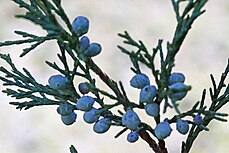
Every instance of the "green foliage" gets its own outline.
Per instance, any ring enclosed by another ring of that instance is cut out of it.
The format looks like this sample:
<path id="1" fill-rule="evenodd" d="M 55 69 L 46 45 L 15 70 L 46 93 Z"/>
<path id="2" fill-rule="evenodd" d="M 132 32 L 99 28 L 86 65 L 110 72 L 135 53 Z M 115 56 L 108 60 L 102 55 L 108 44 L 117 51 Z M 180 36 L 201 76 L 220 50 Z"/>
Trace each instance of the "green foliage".
<path id="1" fill-rule="evenodd" d="M 28 20 L 41 27 L 48 32 L 46 36 L 38 36 L 22 31 L 16 31 L 14 32 L 24 38 L 20 40 L 0 42 L 0 47 L 5 46 L 25 44 L 30 44 L 30 47 L 24 49 L 20 56 L 22 57 L 33 51 L 40 45 L 47 41 L 55 40 L 58 45 L 60 51 L 57 55 L 62 64 L 63 68 L 54 62 L 46 61 L 46 64 L 57 71 L 68 79 L 68 92 L 64 93 L 58 90 L 54 90 L 51 86 L 39 84 L 27 69 L 23 68 L 23 71 L 18 70 L 9 55 L 0 53 L 0 58 L 7 63 L 10 69 L 1 66 L 0 71 L 5 75 L 0 77 L 4 86 L 10 86 L 2 91 L 12 97 L 23 101 L 10 102 L 10 104 L 15 105 L 17 109 L 28 109 L 32 107 L 46 105 L 59 105 L 66 102 L 74 106 L 77 99 L 81 98 L 81 94 L 77 92 L 73 81 L 76 76 L 84 78 L 87 82 L 87 86 L 97 102 L 100 106 L 98 114 L 105 117 L 109 117 L 112 121 L 109 125 L 120 126 L 124 128 L 115 137 L 119 136 L 128 130 L 121 122 L 123 112 L 129 109 L 144 109 L 144 104 L 140 104 L 130 101 L 123 85 L 121 81 L 117 82 L 109 77 L 90 57 L 86 57 L 82 58 L 82 52 L 80 49 L 80 43 L 79 38 L 73 29 L 70 21 L 61 5 L 61 0 L 31 0 L 28 2 L 21 0 L 12 0 L 27 11 L 23 14 L 15 17 Z M 229 59 L 225 70 L 221 76 L 219 83 L 216 82 L 212 74 L 210 76 L 213 86 L 209 89 L 211 100 L 211 106 L 206 106 L 205 101 L 206 93 L 206 89 L 203 90 L 201 101 L 196 102 L 190 110 L 183 112 L 179 109 L 177 101 L 170 100 L 169 95 L 175 91 L 170 90 L 168 81 L 175 63 L 175 58 L 183 42 L 191 28 L 194 22 L 199 16 L 205 12 L 202 9 L 208 0 L 171 0 L 174 11 L 176 15 L 177 24 L 173 39 L 166 43 L 166 50 L 163 50 L 163 40 L 159 39 L 157 45 L 153 50 L 152 55 L 142 41 L 136 41 L 126 31 L 122 34 L 117 34 L 124 40 L 123 42 L 133 47 L 135 51 L 130 51 L 121 46 L 117 46 L 124 54 L 128 55 L 132 63 L 131 70 L 137 74 L 142 73 L 139 65 L 142 64 L 148 67 L 151 71 L 156 83 L 157 89 L 157 93 L 154 102 L 163 107 L 163 113 L 166 113 L 167 109 L 171 108 L 176 110 L 177 114 L 170 118 L 164 119 L 170 124 L 175 123 L 179 119 L 183 119 L 189 116 L 193 117 L 197 114 L 203 115 L 203 121 L 199 126 L 192 121 L 187 121 L 192 126 L 186 139 L 182 144 L 182 153 L 188 153 L 196 139 L 203 130 L 209 130 L 208 125 L 212 120 L 216 120 L 226 122 L 225 118 L 227 114 L 218 112 L 229 100 L 229 84 L 225 82 L 229 72 Z M 147 142 L 152 149 L 157 153 L 164 153 L 168 152 L 164 140 L 158 140 L 158 144 L 154 139 L 156 139 L 154 131 L 150 124 L 141 122 L 140 127 L 138 130 L 140 137 Z M 110 93 L 97 87 L 95 79 L 91 73 L 93 72 L 113 91 Z M 113 113 L 111 109 L 119 105 L 123 106 L 123 110 L 119 110 L 119 114 Z M 74 64 L 71 70 L 66 56 L 70 56 Z M 104 97 L 110 98 L 115 103 L 111 104 L 105 104 Z M 155 67 L 155 59 L 158 55 L 160 59 L 160 67 Z M 163 120 L 160 115 L 154 118 L 157 125 Z M 65 23 L 66 28 L 62 27 L 56 17 L 61 17 L 63 23 Z M 77 153 L 77 150 L 71 145 L 70 150 L 71 153 Z M 187 92 L 192 89 L 190 85 L 181 92 Z M 182 12 L 179 8 L 181 4 L 186 4 Z M 16 86 L 18 90 L 9 88 L 12 86 Z"/>

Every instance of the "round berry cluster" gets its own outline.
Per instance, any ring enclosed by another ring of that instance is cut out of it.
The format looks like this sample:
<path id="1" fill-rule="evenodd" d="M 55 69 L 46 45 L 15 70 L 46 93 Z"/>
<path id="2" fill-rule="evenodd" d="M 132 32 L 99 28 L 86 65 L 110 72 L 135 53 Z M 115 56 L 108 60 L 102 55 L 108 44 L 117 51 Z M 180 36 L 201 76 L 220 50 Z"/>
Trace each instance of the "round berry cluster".
<path id="1" fill-rule="evenodd" d="M 117 116 L 112 114 L 110 110 L 105 108 L 101 105 L 101 108 L 95 108 L 94 104 L 97 99 L 89 95 L 90 89 L 86 82 L 83 82 L 78 85 L 79 92 L 83 95 L 76 99 L 74 104 L 68 102 L 64 100 L 60 100 L 61 102 L 57 109 L 58 114 L 60 114 L 62 122 L 66 125 L 72 125 L 76 121 L 77 115 L 74 111 L 78 110 L 84 112 L 83 119 L 86 123 L 93 124 L 93 131 L 100 134 L 108 131 L 111 125 L 122 126 L 131 131 L 127 136 L 127 140 L 132 143 L 138 140 L 140 131 L 144 129 L 144 125 L 137 113 L 133 110 L 134 108 L 133 106 L 129 106 L 125 109 L 125 113 L 119 113 L 123 116 Z M 134 75 L 130 81 L 130 86 L 131 86 L 140 90 L 139 101 L 139 106 L 143 106 L 146 114 L 152 117 L 156 118 L 160 118 L 160 104 L 156 100 L 158 93 L 156 86 L 150 84 L 150 80 L 148 76 L 142 72 L 138 74 Z M 79 54 L 79 58 L 84 61 L 88 58 L 94 57 L 100 53 L 102 49 L 98 43 L 90 43 L 89 38 L 84 35 L 88 32 L 89 26 L 89 22 L 87 18 L 82 16 L 78 16 L 72 23 L 72 27 L 77 36 L 80 37 L 79 48 L 78 46 Z M 182 73 L 174 72 L 169 76 L 168 81 L 169 86 L 166 95 L 174 102 L 181 100 L 186 96 L 189 86 L 185 85 L 185 77 Z M 58 74 L 50 77 L 48 81 L 50 87 L 56 90 L 65 95 L 70 92 L 68 79 L 64 76 Z M 166 138 L 171 134 L 172 130 L 170 124 L 175 122 L 172 122 L 167 119 L 157 124 L 155 128 L 152 128 L 152 133 L 157 139 L 162 140 Z M 176 124 L 176 128 L 178 132 L 182 134 L 186 134 L 189 130 L 189 124 L 193 123 L 197 125 L 201 124 L 202 118 L 199 114 L 194 117 L 194 122 L 183 120 L 177 117 Z"/>
<path id="2" fill-rule="evenodd" d="M 93 107 L 95 100 L 94 98 L 88 95 L 84 95 L 90 93 L 90 91 L 85 82 L 78 84 L 79 90 L 83 95 L 78 99 L 76 101 L 75 105 L 72 104 L 67 102 L 64 102 L 59 105 L 57 109 L 58 114 L 60 114 L 62 122 L 66 125 L 71 125 L 76 121 L 77 115 L 74 111 L 75 110 L 79 110 L 84 112 L 83 116 L 83 120 L 87 123 L 91 124 L 94 123 L 93 130 L 97 133 L 103 133 L 107 131 L 110 127 L 110 123 L 111 121 L 110 119 L 105 117 L 101 117 L 101 116 L 98 109 Z M 68 80 L 65 76 L 59 75 L 54 75 L 49 78 L 48 82 L 50 87 L 56 90 L 63 92 L 68 89 Z"/>
<path id="3" fill-rule="evenodd" d="M 170 84 L 169 88 L 171 92 L 169 95 L 170 99 L 174 101 L 178 101 L 183 99 L 186 95 L 188 90 L 189 90 L 189 87 L 188 86 L 184 84 L 185 80 L 185 76 L 181 73 L 175 72 L 171 74 L 169 78 L 169 86 Z"/>
<path id="4" fill-rule="evenodd" d="M 140 89 L 139 102 L 139 103 L 144 105 L 144 108 L 147 115 L 154 117 L 159 117 L 160 112 L 160 108 L 159 104 L 155 102 L 155 98 L 158 93 L 157 92 L 157 88 L 153 85 L 150 84 L 150 82 L 149 78 L 146 74 L 142 73 L 139 73 L 132 77 L 130 81 L 130 85 L 135 88 Z M 170 99 L 174 102 L 183 99 L 186 95 L 189 88 L 188 86 L 184 84 L 185 78 L 185 76 L 181 73 L 173 72 L 169 77 L 168 84 L 169 82 L 169 91 L 168 95 Z M 139 126 L 141 122 L 137 114 L 132 110 L 128 110 L 123 116 L 122 118 L 122 122 L 128 129 L 132 130 L 127 139 L 130 142 L 134 142 L 138 140 L 138 132 L 141 127 L 139 127 Z M 170 135 L 172 131 L 172 129 L 169 122 L 168 122 L 166 118 L 165 120 L 157 124 L 155 128 L 154 129 L 154 135 L 160 140 L 164 139 Z M 176 122 L 176 128 L 178 132 L 182 134 L 186 134 L 189 130 L 189 123 L 192 123 L 185 120 L 182 120 L 178 118 Z"/>
<path id="5" fill-rule="evenodd" d="M 76 121 L 77 115 L 74 111 L 79 110 L 84 112 L 83 119 L 85 122 L 90 124 L 94 123 L 94 125 L 93 130 L 98 133 L 103 133 L 107 131 L 110 127 L 110 119 L 105 117 L 101 116 L 98 109 L 93 107 L 95 100 L 94 98 L 88 95 L 87 95 L 90 91 L 86 83 L 87 82 L 83 82 L 78 85 L 79 90 L 83 95 L 75 101 L 75 104 L 69 103 L 65 100 L 61 100 L 62 103 L 58 106 L 57 111 L 61 116 L 61 118 L 62 122 L 66 125 L 71 125 Z M 72 24 L 72 28 L 76 35 L 80 38 L 79 45 L 77 49 L 79 56 L 80 59 L 85 61 L 87 57 L 88 58 L 94 57 L 100 53 L 102 49 L 101 45 L 95 42 L 91 43 L 90 42 L 89 38 L 84 35 L 88 32 L 89 28 L 89 21 L 86 17 L 82 16 L 77 16 L 79 17 L 76 17 Z M 62 94 L 66 95 L 70 92 L 69 89 L 69 84 L 68 79 L 64 76 L 63 76 L 59 74 L 58 75 L 54 75 L 49 78 L 48 82 L 50 87 L 54 89 L 59 91 Z"/>
<path id="6" fill-rule="evenodd" d="M 109 130 L 110 126 L 113 124 L 125 127 L 131 131 L 127 136 L 127 140 L 132 143 L 138 140 L 139 136 L 139 131 L 143 128 L 141 123 L 142 123 L 137 113 L 130 106 L 126 111 L 121 117 L 119 121 L 115 121 L 102 111 L 99 111 L 103 108 L 97 108 L 93 107 L 96 99 L 91 96 L 87 95 L 90 91 L 90 90 L 86 82 L 83 82 L 78 85 L 79 92 L 83 95 L 75 101 L 75 104 L 64 102 L 59 105 L 57 109 L 58 114 L 60 114 L 62 122 L 66 125 L 72 125 L 76 121 L 77 115 L 73 110 L 79 110 L 84 112 L 83 116 L 83 120 L 87 123 L 91 124 L 94 123 L 93 128 L 94 132 L 99 133 L 103 133 Z M 154 85 L 150 85 L 150 81 L 147 75 L 143 74 L 136 74 L 130 81 L 130 85 L 135 88 L 140 89 L 139 103 L 143 105 L 145 110 L 146 114 L 152 117 L 159 117 L 160 112 L 160 108 L 159 104 L 155 102 L 155 98 L 157 94 L 157 89 Z M 180 73 L 172 73 L 169 79 L 170 89 L 175 89 L 179 92 L 168 94 L 171 100 L 177 99 L 181 100 L 185 96 L 187 92 L 183 89 L 185 85 L 183 84 L 185 79 L 184 75 Z M 66 90 L 68 90 L 68 79 L 64 76 L 58 74 L 50 77 L 48 81 L 50 87 L 63 93 Z M 153 130 L 153 134 L 160 140 L 167 138 L 171 134 L 172 130 L 169 122 L 166 118 L 165 120 L 157 124 Z M 193 123 L 194 124 L 198 125 L 202 123 L 202 117 L 198 113 L 193 120 L 194 122 L 183 120 L 178 117 L 176 123 L 176 128 L 179 133 L 183 134 L 187 134 L 189 130 L 189 124 Z"/>
<path id="7" fill-rule="evenodd" d="M 72 27 L 74 31 L 77 35 L 78 37 L 82 37 L 80 39 L 79 49 L 78 47 L 79 53 L 79 55 L 80 59 L 84 60 L 88 57 L 93 57 L 99 54 L 102 50 L 102 49 L 101 45 L 95 42 L 90 43 L 90 39 L 86 36 L 82 36 L 84 35 L 88 32 L 89 28 L 89 21 L 86 17 L 82 16 L 77 16 L 79 17 L 76 17 L 72 24 Z"/>

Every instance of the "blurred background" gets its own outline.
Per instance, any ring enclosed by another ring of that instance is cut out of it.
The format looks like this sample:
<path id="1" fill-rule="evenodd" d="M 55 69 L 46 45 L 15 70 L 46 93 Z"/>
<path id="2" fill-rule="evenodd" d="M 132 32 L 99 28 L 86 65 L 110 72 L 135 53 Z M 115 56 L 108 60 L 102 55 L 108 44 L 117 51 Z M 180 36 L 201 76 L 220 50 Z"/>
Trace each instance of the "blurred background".
<path id="1" fill-rule="evenodd" d="M 122 39 L 117 36 L 117 33 L 122 33 L 126 30 L 137 40 L 142 40 L 150 51 L 156 45 L 158 39 L 164 39 L 164 48 L 167 41 L 171 41 L 176 24 L 175 16 L 171 4 L 170 0 L 144 0 L 140 1 L 134 0 L 98 0 L 94 1 L 90 0 L 70 0 L 63 1 L 63 5 L 72 22 L 76 16 L 81 15 L 87 16 L 90 21 L 90 29 L 88 35 L 93 42 L 98 42 L 103 45 L 103 53 L 93 59 L 112 78 L 123 81 L 130 99 L 134 101 L 138 101 L 138 90 L 134 89 L 129 86 L 129 81 L 134 74 L 128 69 L 131 65 L 129 58 L 118 50 L 117 45 L 123 45 Z M 7 103 L 15 100 L 0 92 L 0 152 L 3 153 L 69 153 L 68 147 L 72 144 L 76 147 L 79 153 L 139 153 L 137 152 L 151 153 L 152 151 L 144 141 L 140 140 L 133 144 L 127 143 L 126 138 L 127 132 L 116 139 L 113 137 L 119 132 L 120 128 L 113 127 L 106 133 L 101 135 L 97 134 L 92 131 L 92 126 L 85 123 L 82 119 L 82 112 L 77 112 L 78 116 L 76 123 L 68 127 L 61 123 L 60 117 L 56 112 L 56 106 L 35 107 L 26 111 L 17 110 Z M 184 100 L 180 104 L 183 111 L 188 110 L 194 103 L 200 99 L 202 90 L 211 86 L 209 74 L 213 73 L 218 82 L 221 73 L 225 68 L 229 54 L 229 1 L 221 0 L 216 1 L 210 0 L 204 8 L 208 10 L 195 22 L 176 59 L 176 66 L 173 70 L 184 73 L 186 77 L 186 83 L 192 85 L 192 89 Z M 57 60 L 56 54 L 58 49 L 54 41 L 43 45 L 23 58 L 18 58 L 23 48 L 27 45 L 0 48 L 0 53 L 10 53 L 15 63 L 19 69 L 26 67 L 40 83 L 46 84 L 49 76 L 57 73 L 46 65 L 44 61 L 48 60 L 53 61 Z M 14 15 L 23 13 L 24 10 L 18 8 L 18 6 L 9 0 L 2 0 L 0 7 L 1 12 L 0 41 L 11 40 L 15 40 L 20 38 L 12 32 L 15 30 L 24 30 L 39 35 L 47 34 L 39 27 L 35 26 L 27 21 L 14 18 Z M 207 153 L 211 152 L 224 153 L 229 152 L 228 144 L 229 140 L 229 122 L 225 123 L 214 121 L 209 125 L 210 132 L 202 132 L 199 137 L 195 142 L 192 149 L 191 153 Z M 176 153 L 180 152 L 181 141 L 185 140 L 186 136 L 180 136 L 173 125 L 174 132 L 166 140 L 167 146 L 170 153 Z M 139 112 L 142 116 L 141 118 L 149 123 L 151 122 L 150 118 L 146 117 L 143 112 Z M 228 114 L 229 108 L 229 104 L 220 111 Z M 165 117 L 175 113 L 173 110 L 169 110 Z M 106 89 L 105 84 L 99 83 L 100 88 Z M 150 71 L 142 67 L 143 72 L 150 74 Z M 81 80 L 75 79 L 76 86 Z M 5 89 L 0 82 L 0 90 Z M 0 65 L 7 65 L 2 61 L 0 61 Z M 151 77 L 152 84 L 155 80 Z M 205 101 L 209 104 L 209 98 Z M 151 126 L 155 127 L 153 121 Z"/>

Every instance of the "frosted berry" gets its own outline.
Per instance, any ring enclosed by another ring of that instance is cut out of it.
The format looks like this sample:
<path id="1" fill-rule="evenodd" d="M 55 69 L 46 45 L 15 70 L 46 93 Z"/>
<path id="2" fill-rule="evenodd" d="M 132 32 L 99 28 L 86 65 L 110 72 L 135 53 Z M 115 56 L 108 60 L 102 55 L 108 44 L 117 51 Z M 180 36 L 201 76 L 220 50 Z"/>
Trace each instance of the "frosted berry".
<path id="1" fill-rule="evenodd" d="M 74 111 L 74 109 L 73 105 L 66 103 L 62 103 L 62 105 L 61 103 L 57 109 L 57 111 L 60 115 L 64 116 L 69 115 Z"/>
<path id="2" fill-rule="evenodd" d="M 186 95 L 189 88 L 188 86 L 180 82 L 176 83 L 175 83 L 170 86 L 169 87 L 169 88 L 171 91 L 172 92 L 169 96 L 171 99 L 175 101 L 183 99 Z"/>
<path id="3" fill-rule="evenodd" d="M 95 113 L 99 112 L 97 111 L 99 110 L 95 108 L 91 108 L 90 110 L 84 113 L 83 117 L 84 121 L 90 124 L 90 123 L 94 123 L 95 122 L 99 119 L 100 115 Z"/>
<path id="4" fill-rule="evenodd" d="M 141 89 L 140 94 L 140 103 L 148 103 L 153 101 L 153 99 L 156 95 L 157 90 L 155 86 L 151 85 L 146 85 L 145 87 Z"/>
<path id="5" fill-rule="evenodd" d="M 102 48 L 100 44 L 96 43 L 91 43 L 87 49 L 87 50 L 84 51 L 84 54 L 89 57 L 92 57 L 97 55 L 101 52 Z"/>
<path id="6" fill-rule="evenodd" d="M 77 115 L 75 112 L 73 112 L 69 115 L 64 116 L 62 115 L 61 114 L 61 119 L 64 124 L 67 125 L 71 125 L 76 121 Z"/>
<path id="7" fill-rule="evenodd" d="M 171 74 L 169 78 L 169 84 L 171 85 L 178 82 L 183 83 L 184 83 L 185 79 L 185 77 L 182 73 L 176 72 L 175 72 Z"/>
<path id="8" fill-rule="evenodd" d="M 143 74 L 136 74 L 130 81 L 130 85 L 135 88 L 141 89 L 145 86 L 150 84 L 150 80 L 149 80 L 148 76 L 142 73 Z"/>
<path id="9" fill-rule="evenodd" d="M 131 142 L 129 143 L 134 143 L 135 142 L 139 139 L 139 135 L 137 131 L 134 131 L 130 132 L 127 136 L 127 141 Z"/>
<path id="10" fill-rule="evenodd" d="M 160 109 L 159 105 L 158 104 L 153 102 L 154 103 L 150 103 L 146 104 L 144 108 L 145 108 L 146 113 L 150 116 L 155 117 L 159 115 Z"/>
<path id="11" fill-rule="evenodd" d="M 89 46 L 90 45 L 90 41 L 88 37 L 87 36 L 83 36 L 82 38 L 81 36 L 80 43 L 80 49 L 81 51 L 85 51 Z"/>
<path id="12" fill-rule="evenodd" d="M 155 132 L 155 136 L 160 140 L 162 140 L 168 137 L 168 135 L 169 137 L 172 131 L 172 128 L 171 128 L 169 123 L 166 121 L 162 121 L 164 122 L 159 123 L 156 127 L 154 131 Z"/>
<path id="13" fill-rule="evenodd" d="M 109 125 L 111 121 L 110 120 L 109 118 L 103 118 L 101 119 L 94 124 L 93 128 L 94 132 L 99 133 L 99 134 L 104 133 L 109 130 L 110 126 L 111 125 Z"/>
<path id="14" fill-rule="evenodd" d="M 90 90 L 89 89 L 86 83 L 82 82 L 84 83 L 80 83 L 78 86 L 79 90 L 82 94 L 85 94 L 89 93 Z"/>
<path id="15" fill-rule="evenodd" d="M 201 115 L 199 114 L 198 114 L 194 117 L 193 121 L 196 122 L 194 123 L 198 125 L 202 123 L 203 121 L 203 119 Z"/>
<path id="16" fill-rule="evenodd" d="M 72 24 L 72 27 L 75 32 L 79 37 L 87 33 L 89 28 L 89 21 L 86 17 L 82 16 L 77 16 L 79 17 L 76 17 Z"/>
<path id="17" fill-rule="evenodd" d="M 176 124 L 176 128 L 178 131 L 180 133 L 185 135 L 189 130 L 189 125 L 187 121 L 183 120 L 178 120 Z"/>
<path id="18" fill-rule="evenodd" d="M 93 98 L 90 96 L 82 96 L 82 97 L 78 99 L 76 104 L 76 108 L 83 111 L 87 111 L 91 109 L 95 101 L 94 98 Z"/>
<path id="19" fill-rule="evenodd" d="M 48 82 L 51 88 L 58 90 L 62 90 L 67 88 L 67 81 L 68 81 L 66 77 L 58 74 L 59 75 L 53 75 L 49 78 Z"/>
<path id="20" fill-rule="evenodd" d="M 132 130 L 136 130 L 138 126 L 141 122 L 137 114 L 131 109 L 129 109 L 129 111 L 128 109 L 124 115 L 123 113 L 122 120 L 122 124 L 128 128 Z"/>

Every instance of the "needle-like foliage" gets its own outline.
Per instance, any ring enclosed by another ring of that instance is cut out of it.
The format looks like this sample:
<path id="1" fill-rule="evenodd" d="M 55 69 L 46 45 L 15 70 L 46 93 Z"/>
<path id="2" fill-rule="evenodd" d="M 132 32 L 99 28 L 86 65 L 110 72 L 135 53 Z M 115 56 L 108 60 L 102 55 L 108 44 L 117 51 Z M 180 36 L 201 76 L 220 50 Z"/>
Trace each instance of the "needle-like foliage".
<path id="1" fill-rule="evenodd" d="M 196 19 L 206 11 L 203 8 L 208 0 L 170 0 L 175 13 L 177 23 L 172 40 L 165 43 L 162 39 L 158 40 L 157 45 L 150 52 L 142 41 L 137 41 L 126 31 L 117 35 L 123 39 L 125 44 L 132 46 L 133 52 L 120 45 L 117 46 L 121 51 L 129 57 L 132 63 L 131 70 L 136 74 L 141 74 L 132 78 L 131 83 L 134 87 L 141 88 L 140 97 L 140 103 L 136 102 L 130 101 L 123 85 L 121 81 L 115 81 L 109 76 L 93 61 L 93 57 L 99 54 L 102 49 L 98 43 L 90 44 L 83 40 L 82 36 L 87 30 L 80 34 L 78 32 L 82 27 L 88 27 L 86 18 L 80 17 L 86 21 L 79 21 L 85 26 L 79 27 L 77 17 L 75 21 L 76 26 L 70 21 L 61 4 L 61 0 L 29 0 L 28 2 L 23 0 L 12 0 L 21 8 L 26 10 L 24 14 L 18 15 L 16 17 L 28 20 L 44 29 L 48 35 L 39 36 L 23 31 L 15 31 L 16 34 L 22 36 L 22 40 L 0 42 L 0 47 L 13 45 L 28 44 L 29 46 L 22 51 L 20 57 L 24 57 L 45 42 L 56 41 L 59 48 L 58 58 L 62 65 L 59 65 L 55 62 L 45 61 L 48 66 L 56 70 L 58 74 L 49 78 L 49 85 L 44 85 L 38 82 L 26 68 L 19 70 L 9 54 L 4 54 L 0 53 L 0 58 L 8 64 L 8 67 L 0 66 L 1 74 L 0 79 L 6 87 L 2 92 L 18 100 L 9 103 L 21 110 L 34 107 L 48 105 L 58 105 L 57 112 L 61 115 L 63 123 L 67 125 L 73 124 L 76 118 L 75 112 L 80 110 L 87 112 L 84 119 L 91 122 L 94 116 L 99 115 L 100 119 L 94 125 L 94 131 L 101 133 L 106 132 L 110 126 L 120 126 L 124 128 L 114 137 L 116 138 L 129 130 L 134 131 L 136 138 L 128 138 L 132 142 L 137 141 L 139 136 L 157 153 L 168 153 L 164 139 L 170 135 L 171 131 L 170 124 L 176 124 L 178 120 L 185 120 L 191 127 L 186 138 L 183 142 L 181 152 L 186 153 L 190 152 L 194 142 L 199 135 L 203 130 L 208 131 L 208 126 L 211 121 L 216 120 L 226 122 L 227 113 L 221 113 L 220 109 L 229 102 L 229 85 L 226 81 L 229 71 L 229 59 L 227 65 L 218 83 L 215 80 L 211 73 L 210 78 L 213 86 L 209 90 L 211 101 L 210 107 L 206 105 L 205 100 L 207 93 L 206 89 L 203 90 L 201 99 L 192 105 L 194 106 L 184 113 L 179 107 L 178 102 L 191 90 L 191 86 L 184 84 L 184 79 L 171 84 L 170 80 L 175 63 L 176 56 L 179 51 L 184 40 L 190 31 Z M 156 124 L 168 129 L 168 131 L 158 128 L 152 127 L 150 123 L 145 123 L 141 121 L 141 117 L 132 110 L 137 109 L 146 109 L 147 103 L 152 103 L 155 105 L 147 105 L 160 114 L 150 113 Z M 150 85 L 146 75 L 141 71 L 140 65 L 142 64 L 149 68 L 155 81 L 156 85 Z M 97 86 L 95 75 L 111 89 L 111 93 Z M 75 77 L 83 77 L 85 81 L 78 91 L 73 81 Z M 172 117 L 163 119 L 160 113 L 167 113 L 167 109 L 174 109 L 176 112 Z M 89 111 L 95 100 L 99 104 L 99 108 L 94 109 L 95 113 Z M 121 105 L 123 109 L 116 113 L 111 109 Z M 104 101 L 104 96 L 110 99 L 114 102 L 108 104 Z M 160 67 L 155 65 L 157 55 L 160 59 Z M 70 153 L 77 153 L 75 147 L 71 146 Z M 184 4 L 184 9 L 180 9 L 180 4 Z M 62 22 L 66 25 L 64 27 L 58 22 Z M 164 51 L 162 45 L 166 45 L 166 49 Z M 73 66 L 69 64 L 72 59 Z M 57 82 L 60 77 L 62 82 Z M 90 92 L 89 96 L 83 95 Z M 158 111 L 161 107 L 164 111 Z M 194 120 L 188 120 L 191 116 Z M 56 20 L 58 16 L 61 21 Z M 13 86 L 17 88 L 10 88 Z"/>

